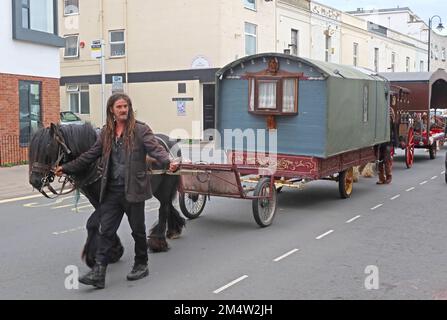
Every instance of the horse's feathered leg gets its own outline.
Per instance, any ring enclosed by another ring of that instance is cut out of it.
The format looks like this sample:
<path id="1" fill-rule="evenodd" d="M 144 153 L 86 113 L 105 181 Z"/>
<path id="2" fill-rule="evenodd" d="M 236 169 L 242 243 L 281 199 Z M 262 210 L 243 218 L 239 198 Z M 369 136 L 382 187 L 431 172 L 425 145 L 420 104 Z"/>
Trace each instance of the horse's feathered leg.
<path id="1" fill-rule="evenodd" d="M 183 218 L 175 207 L 171 204 L 170 209 L 170 214 L 168 217 L 168 230 L 166 235 L 168 239 L 175 239 L 179 238 L 182 232 L 182 231 L 186 224 L 186 219 Z"/>
<path id="2" fill-rule="evenodd" d="M 164 252 L 169 250 L 169 246 L 166 240 L 165 233 L 166 232 L 167 218 L 169 214 L 169 203 L 164 202 L 160 200 L 159 217 L 158 222 L 150 231 L 148 238 L 148 245 L 149 249 L 153 252 Z"/>

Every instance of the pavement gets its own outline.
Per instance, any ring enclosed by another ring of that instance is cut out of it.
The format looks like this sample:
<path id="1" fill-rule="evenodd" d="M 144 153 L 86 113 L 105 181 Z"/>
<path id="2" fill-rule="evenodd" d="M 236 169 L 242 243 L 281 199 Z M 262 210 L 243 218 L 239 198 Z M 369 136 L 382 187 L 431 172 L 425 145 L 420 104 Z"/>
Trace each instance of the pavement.
<path id="1" fill-rule="evenodd" d="M 19 165 L 21 166 L 7 167 L 0 167 L 0 201 L 13 197 L 18 197 L 32 195 L 37 193 L 29 183 L 28 180 L 28 165 Z"/>

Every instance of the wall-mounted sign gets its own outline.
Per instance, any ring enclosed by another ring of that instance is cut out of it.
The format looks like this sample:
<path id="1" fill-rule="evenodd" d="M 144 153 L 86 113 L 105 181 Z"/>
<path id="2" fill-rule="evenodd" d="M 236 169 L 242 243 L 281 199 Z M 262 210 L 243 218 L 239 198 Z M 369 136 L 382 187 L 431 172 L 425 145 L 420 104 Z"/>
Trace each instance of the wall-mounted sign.
<path id="1" fill-rule="evenodd" d="M 313 4 L 311 9 L 313 13 L 316 13 L 329 18 L 336 20 L 340 20 L 341 16 L 341 12 L 330 8 L 315 4 Z"/>
<path id="2" fill-rule="evenodd" d="M 178 101 L 176 102 L 177 108 L 177 115 L 180 116 L 186 116 L 186 101 Z"/>
<path id="3" fill-rule="evenodd" d="M 100 59 L 101 57 L 101 40 L 93 40 L 92 43 L 91 48 L 90 46 L 92 53 L 92 59 Z"/>
<path id="4" fill-rule="evenodd" d="M 124 91 L 123 82 L 123 77 L 121 76 L 112 76 L 112 93 L 122 92 Z"/>

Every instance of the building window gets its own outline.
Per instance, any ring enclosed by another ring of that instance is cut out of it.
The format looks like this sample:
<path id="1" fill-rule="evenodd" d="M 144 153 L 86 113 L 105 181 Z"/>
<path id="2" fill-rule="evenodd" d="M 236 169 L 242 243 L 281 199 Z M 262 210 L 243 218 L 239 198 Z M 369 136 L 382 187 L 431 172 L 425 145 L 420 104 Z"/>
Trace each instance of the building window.
<path id="1" fill-rule="evenodd" d="M 54 19 L 54 13 L 53 0 L 22 0 L 21 3 L 22 7 L 21 9 L 22 23 L 22 28 L 27 29 L 53 34 L 55 33 Z"/>
<path id="2" fill-rule="evenodd" d="M 19 140 L 21 146 L 26 146 L 29 144 L 30 138 L 42 125 L 41 120 L 41 82 L 27 81 L 19 81 L 19 117 L 20 133 Z"/>
<path id="3" fill-rule="evenodd" d="M 79 0 L 64 0 L 64 15 L 74 15 L 79 14 Z"/>
<path id="4" fill-rule="evenodd" d="M 391 57 L 391 72 L 395 72 L 396 55 L 396 53 L 394 52 L 392 52 Z"/>
<path id="5" fill-rule="evenodd" d="M 67 84 L 66 88 L 68 96 L 69 106 L 70 111 L 77 114 L 90 114 L 89 95 L 89 84 Z"/>
<path id="6" fill-rule="evenodd" d="M 368 122 L 368 117 L 369 99 L 369 92 L 368 87 L 366 84 L 363 88 L 363 121 L 364 123 Z"/>
<path id="7" fill-rule="evenodd" d="M 374 68 L 375 72 L 378 72 L 379 70 L 379 48 L 374 48 Z"/>
<path id="8" fill-rule="evenodd" d="M 244 4 L 244 7 L 252 10 L 256 10 L 256 0 L 243 0 Z"/>
<path id="9" fill-rule="evenodd" d="M 110 56 L 113 57 L 121 57 L 125 56 L 125 41 L 124 30 L 117 30 L 113 31 L 110 31 Z"/>
<path id="10" fill-rule="evenodd" d="M 410 57 L 406 57 L 406 72 L 409 72 L 410 70 Z"/>
<path id="11" fill-rule="evenodd" d="M 327 35 L 325 35 L 325 60 L 326 62 L 330 62 L 331 61 L 330 56 L 331 58 L 331 36 Z"/>
<path id="12" fill-rule="evenodd" d="M 426 71 L 424 69 L 424 61 L 422 60 L 420 60 L 420 72 Z"/>
<path id="13" fill-rule="evenodd" d="M 250 78 L 249 83 L 249 111 L 258 114 L 277 114 L 292 115 L 297 114 L 298 88 L 298 78 L 292 77 L 275 77 L 262 76 L 258 77 Z"/>
<path id="14" fill-rule="evenodd" d="M 245 22 L 245 54 L 248 55 L 256 54 L 257 50 L 257 26 L 253 24 Z"/>
<path id="15" fill-rule="evenodd" d="M 291 42 L 289 46 L 291 49 L 291 54 L 297 56 L 298 56 L 299 52 L 298 48 L 299 40 L 299 31 L 295 29 L 291 29 Z"/>
<path id="16" fill-rule="evenodd" d="M 445 61 L 446 59 L 446 50 L 447 49 L 443 48 L 442 47 L 441 56 L 442 61 Z"/>
<path id="17" fill-rule="evenodd" d="M 79 57 L 79 35 L 69 35 L 64 37 L 65 41 L 64 58 L 75 58 Z"/>
<path id="18" fill-rule="evenodd" d="M 12 0 L 12 17 L 13 22 L 12 27 L 13 35 L 13 39 L 35 43 L 56 47 L 64 47 L 64 39 L 58 36 L 57 21 L 57 0 Z"/>
<path id="19" fill-rule="evenodd" d="M 358 43 L 353 43 L 353 64 L 354 66 L 358 66 Z"/>

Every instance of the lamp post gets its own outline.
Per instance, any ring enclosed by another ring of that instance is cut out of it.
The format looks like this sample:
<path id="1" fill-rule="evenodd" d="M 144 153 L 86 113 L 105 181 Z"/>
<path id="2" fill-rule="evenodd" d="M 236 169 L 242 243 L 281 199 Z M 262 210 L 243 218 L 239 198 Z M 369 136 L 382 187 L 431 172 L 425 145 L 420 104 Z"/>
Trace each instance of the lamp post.
<path id="1" fill-rule="evenodd" d="M 428 72 L 430 71 L 431 53 L 431 38 L 432 24 L 432 20 L 437 17 L 439 19 L 439 23 L 437 27 L 438 31 L 442 31 L 444 28 L 442 24 L 442 20 L 440 16 L 436 15 L 433 15 L 429 20 L 428 39 Z"/>

